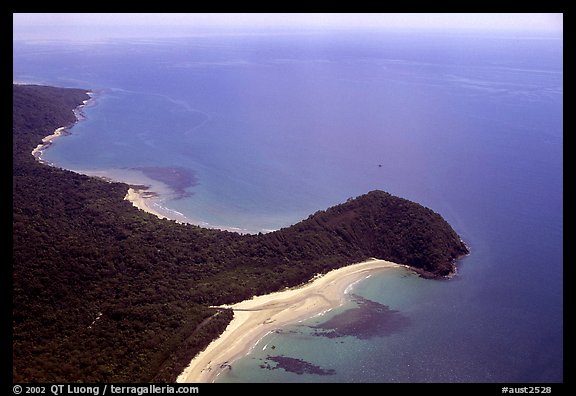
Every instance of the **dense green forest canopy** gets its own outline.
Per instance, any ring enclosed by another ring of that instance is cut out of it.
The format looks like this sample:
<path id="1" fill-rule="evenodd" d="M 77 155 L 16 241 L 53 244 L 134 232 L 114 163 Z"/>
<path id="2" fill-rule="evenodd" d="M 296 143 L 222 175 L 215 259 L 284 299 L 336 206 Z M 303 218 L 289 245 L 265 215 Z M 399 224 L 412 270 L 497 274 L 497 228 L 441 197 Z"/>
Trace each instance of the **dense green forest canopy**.
<path id="1" fill-rule="evenodd" d="M 440 215 L 420 205 L 381 191 L 375 191 L 313 215 L 296 225 L 267 234 L 242 235 L 163 220 L 137 209 L 124 199 L 129 185 L 122 183 L 113 183 L 42 164 L 35 160 L 30 152 L 58 127 L 75 123 L 73 109 L 89 98 L 84 90 L 25 85 L 13 85 L 13 382 L 128 382 L 173 381 L 194 356 L 223 331 L 232 317 L 232 311 L 209 308 L 300 284 L 319 273 L 374 257 L 406 264 L 431 277 L 448 275 L 453 269 L 454 261 L 468 252 L 460 238 Z"/>

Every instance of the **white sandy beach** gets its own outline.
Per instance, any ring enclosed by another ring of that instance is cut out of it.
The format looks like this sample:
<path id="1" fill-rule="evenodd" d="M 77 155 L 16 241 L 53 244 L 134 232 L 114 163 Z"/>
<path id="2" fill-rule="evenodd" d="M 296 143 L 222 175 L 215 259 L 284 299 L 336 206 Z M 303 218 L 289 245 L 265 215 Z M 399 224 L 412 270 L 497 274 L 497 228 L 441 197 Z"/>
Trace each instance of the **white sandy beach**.
<path id="1" fill-rule="evenodd" d="M 170 192 L 157 193 L 156 190 L 132 188 L 129 189 L 124 199 L 130 201 L 135 207 L 152 214 L 161 219 L 169 219 L 181 224 L 191 224 L 206 228 L 222 230 L 240 233 L 247 233 L 247 231 L 243 229 L 235 227 L 219 226 L 209 224 L 203 221 L 192 219 L 179 212 L 160 205 L 162 200 L 161 196 L 169 196 Z M 158 191 L 163 191 L 166 189 L 162 189 Z"/>
<path id="2" fill-rule="evenodd" d="M 47 136 L 42 139 L 42 143 L 40 143 L 37 147 L 33 149 L 31 154 L 39 161 L 44 163 L 45 161 L 41 159 L 43 151 L 49 147 L 55 139 L 65 134 L 68 129 L 73 126 L 64 126 L 56 129 L 52 134 Z M 94 93 L 90 91 L 85 92 L 91 99 L 84 100 L 81 105 L 72 110 L 76 118 L 76 122 L 83 120 L 85 116 L 83 112 L 84 108 L 93 104 L 94 102 Z"/>
<path id="3" fill-rule="evenodd" d="M 152 214 L 156 216 L 161 219 L 168 218 L 169 217 L 161 213 L 153 207 L 153 202 L 151 201 L 157 194 L 142 189 L 129 188 L 127 193 L 124 199 L 129 201 L 136 207 L 142 210 Z"/>
<path id="4" fill-rule="evenodd" d="M 51 144 L 53 140 L 63 135 L 67 127 L 58 127 L 53 133 L 53 134 L 47 136 L 42 139 L 42 143 L 40 143 L 37 147 L 33 149 L 32 154 L 35 158 L 41 160 L 40 156 L 41 158 L 42 151 L 46 149 Z"/>
<path id="5" fill-rule="evenodd" d="M 335 308 L 343 304 L 346 298 L 346 289 L 355 282 L 375 272 L 393 268 L 406 267 L 406 266 L 387 261 L 374 259 L 351 265 L 331 271 L 298 288 L 255 297 L 230 306 L 222 306 L 234 310 L 234 317 L 220 337 L 216 339 L 203 351 L 199 353 L 177 379 L 178 383 L 195 382 L 213 382 L 220 373 L 229 369 L 229 365 L 249 352 L 260 339 L 270 332 L 303 319 L 306 319 L 330 309 Z"/>
<path id="6" fill-rule="evenodd" d="M 135 207 L 152 214 L 161 219 L 173 220 L 181 224 L 192 224 L 207 228 L 223 230 L 241 233 L 247 233 L 247 231 L 237 227 L 213 225 L 207 223 L 203 221 L 192 219 L 180 212 L 163 206 L 161 203 L 175 194 L 164 182 L 149 178 L 142 172 L 136 169 L 105 169 L 95 170 L 91 169 L 69 170 L 81 174 L 102 179 L 111 182 L 119 182 L 136 186 L 129 189 L 124 199 L 130 201 Z M 71 127 L 59 127 L 50 135 L 43 138 L 41 143 L 34 148 L 31 153 L 39 162 L 48 165 L 53 166 L 55 165 L 47 161 L 42 158 L 43 153 L 52 143 L 57 138 L 66 134 L 66 131 Z M 83 109 L 94 101 L 91 99 L 86 101 L 74 110 L 78 122 L 84 118 Z M 141 185 L 143 188 L 136 188 Z M 92 98 L 92 93 L 88 93 Z"/>
<path id="7" fill-rule="evenodd" d="M 376 271 L 407 266 L 382 260 L 373 259 L 331 271 L 300 287 L 257 297 L 229 306 L 220 307 L 234 310 L 234 317 L 221 336 L 209 344 L 207 348 L 195 357 L 177 379 L 177 382 L 213 382 L 222 371 L 227 370 L 234 361 L 250 352 L 257 342 L 268 333 L 284 326 L 313 316 L 342 305 L 346 300 L 346 291 L 349 286 Z M 136 207 L 160 218 L 168 218 L 183 223 L 191 222 L 182 214 L 182 219 L 177 218 L 180 213 L 175 211 L 168 216 L 161 211 L 162 207 L 157 203 L 159 195 L 170 190 L 163 184 L 148 178 L 142 188 L 136 188 L 141 184 L 143 175 L 138 171 L 138 183 L 132 183 L 133 187 L 129 188 L 124 199 L 129 201 Z M 134 170 L 76 170 L 75 172 L 104 179 L 108 181 L 121 180 L 127 184 L 134 175 Z M 32 155 L 42 163 L 42 152 L 57 138 L 64 134 L 68 127 L 59 127 L 52 134 L 43 138 L 41 143 L 32 151 Z"/>

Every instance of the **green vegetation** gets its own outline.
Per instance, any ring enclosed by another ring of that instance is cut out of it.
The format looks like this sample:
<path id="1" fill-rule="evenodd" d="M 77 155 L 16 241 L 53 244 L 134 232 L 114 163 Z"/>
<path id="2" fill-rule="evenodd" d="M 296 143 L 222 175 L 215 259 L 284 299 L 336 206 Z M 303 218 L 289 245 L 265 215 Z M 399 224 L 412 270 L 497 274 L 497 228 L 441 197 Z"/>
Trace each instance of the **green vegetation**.
<path id="1" fill-rule="evenodd" d="M 32 157 L 31 150 L 58 127 L 71 124 L 76 120 L 72 110 L 88 97 L 83 90 L 14 85 L 13 94 L 13 382 L 128 382 L 173 381 L 193 357 L 225 329 L 232 316 L 232 311 L 214 309 L 209 306 L 234 302 L 305 282 L 315 274 L 373 257 L 408 264 L 433 277 L 450 274 L 455 259 L 468 252 L 453 229 L 437 214 L 417 204 L 380 191 L 375 191 L 313 215 L 296 225 L 265 235 L 242 235 L 163 220 L 135 208 L 124 199 L 129 185 L 112 183 L 41 164 Z"/>

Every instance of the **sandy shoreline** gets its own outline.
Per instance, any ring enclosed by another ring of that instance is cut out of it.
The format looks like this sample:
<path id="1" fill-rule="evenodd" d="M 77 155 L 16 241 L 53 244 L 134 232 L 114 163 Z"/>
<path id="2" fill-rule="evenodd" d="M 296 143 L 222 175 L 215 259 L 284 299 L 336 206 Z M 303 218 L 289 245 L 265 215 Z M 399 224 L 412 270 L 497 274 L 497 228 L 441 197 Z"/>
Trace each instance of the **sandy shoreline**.
<path id="1" fill-rule="evenodd" d="M 67 169 L 74 172 L 88 176 L 102 179 L 107 181 L 124 183 L 130 186 L 124 199 L 132 203 L 135 207 L 162 219 L 172 220 L 181 224 L 189 224 L 211 229 L 223 230 L 242 234 L 251 233 L 244 229 L 232 226 L 223 226 L 210 224 L 206 222 L 190 218 L 178 211 L 164 206 L 163 202 L 173 198 L 176 194 L 166 183 L 150 178 L 138 169 L 120 168 L 116 169 L 84 170 Z M 57 128 L 53 133 L 43 138 L 41 142 L 32 150 L 31 154 L 38 162 L 50 166 L 58 166 L 42 158 L 45 151 L 51 146 L 55 139 L 69 134 L 69 130 L 78 122 L 86 119 L 84 108 L 94 105 L 96 101 L 94 92 L 88 90 L 86 94 L 90 97 L 72 111 L 77 119 L 72 125 Z"/>
<path id="2" fill-rule="evenodd" d="M 140 188 L 130 187 L 124 199 L 132 203 L 133 206 L 156 216 L 161 219 L 166 219 L 173 220 L 181 224 L 191 224 L 188 218 L 187 218 L 181 213 L 174 211 L 168 215 L 159 210 L 161 208 L 165 211 L 169 211 L 169 209 L 162 207 L 156 202 L 159 198 L 160 194 L 149 190 L 146 188 L 138 189 Z"/>
<path id="3" fill-rule="evenodd" d="M 72 110 L 76 118 L 76 121 L 72 125 L 60 127 L 55 130 L 52 134 L 47 136 L 42 139 L 42 143 L 38 144 L 32 151 L 31 153 L 39 162 L 47 164 L 52 166 L 52 164 L 42 159 L 43 151 L 47 149 L 52 144 L 54 140 L 61 136 L 68 134 L 68 129 L 72 128 L 77 122 L 82 120 L 86 118 L 83 111 L 84 108 L 93 104 L 94 102 L 94 93 L 91 91 L 87 91 L 86 93 L 90 98 L 83 101 L 83 103 Z"/>
<path id="4" fill-rule="evenodd" d="M 188 223 L 192 224 L 186 216 L 179 212 L 162 207 L 158 202 L 161 195 L 169 195 L 169 189 L 164 186 L 163 183 L 156 182 L 142 175 L 135 179 L 134 172 L 118 170 L 115 172 L 108 170 L 71 170 L 77 173 L 106 180 L 110 182 L 116 181 L 134 185 L 128 191 L 124 199 L 130 201 L 135 207 L 152 214 L 161 219 L 168 219 L 173 220 L 179 223 Z M 84 108 L 93 105 L 95 101 L 93 91 L 87 91 L 87 93 L 91 97 L 73 110 L 76 120 L 72 125 L 57 128 L 53 133 L 43 138 L 41 142 L 31 152 L 32 156 L 39 162 L 51 166 L 56 165 L 42 158 L 44 151 L 49 148 L 55 139 L 69 134 L 68 130 L 73 127 L 76 123 L 85 119 Z M 145 180 L 145 184 L 141 188 L 137 188 L 136 184 L 141 185 L 141 180 Z M 149 190 L 153 186 L 158 192 Z M 130 179 L 139 181 L 131 184 Z"/>
<path id="5" fill-rule="evenodd" d="M 242 228 L 222 226 L 212 225 L 203 221 L 191 219 L 184 214 L 161 205 L 162 200 L 162 196 L 169 196 L 169 193 L 164 193 L 156 192 L 156 189 L 151 190 L 148 185 L 144 185 L 143 188 L 137 188 L 134 186 L 129 189 L 124 199 L 129 201 L 137 208 L 154 215 L 161 219 L 165 219 L 172 220 L 180 224 L 189 224 L 199 226 L 205 228 L 232 232 L 236 232 L 242 234 L 248 232 Z"/>
<path id="6" fill-rule="evenodd" d="M 220 373 L 229 369 L 229 365 L 249 352 L 263 336 L 285 325 L 294 323 L 300 320 L 308 318 L 343 304 L 346 299 L 346 291 L 349 286 L 375 272 L 393 268 L 406 267 L 406 266 L 387 261 L 373 259 L 364 262 L 351 265 L 331 271 L 298 288 L 256 297 L 230 306 L 222 307 L 234 309 L 234 317 L 220 337 L 216 339 L 194 358 L 189 365 L 177 378 L 177 382 L 213 382 Z"/>
<path id="7" fill-rule="evenodd" d="M 187 223 L 187 217 L 175 211 L 169 215 L 162 213 L 156 207 L 154 199 L 161 194 L 147 190 L 151 183 L 147 183 L 146 188 L 138 188 L 134 187 L 129 189 L 124 199 L 128 200 L 136 207 L 154 215 L 162 219 L 171 219 L 181 223 Z M 71 125 L 57 128 L 53 133 L 43 138 L 41 142 L 33 149 L 31 153 L 34 158 L 41 163 L 52 166 L 55 165 L 42 158 L 44 151 L 50 147 L 54 140 L 62 136 L 69 134 L 68 130 L 73 127 L 76 123 L 85 119 L 84 108 L 94 104 L 94 93 L 90 91 L 85 92 L 90 98 L 74 109 L 72 110 L 77 120 Z M 97 178 L 103 179 L 110 182 L 115 181 L 126 182 L 125 177 L 119 178 L 107 171 L 79 170 L 74 172 Z"/>
<path id="8" fill-rule="evenodd" d="M 38 144 L 38 146 L 32 150 L 32 154 L 35 158 L 41 162 L 45 162 L 41 158 L 43 151 L 49 147 L 55 139 L 65 134 L 68 127 L 58 127 L 52 134 L 47 136 L 42 139 L 42 143 Z"/>
<path id="9" fill-rule="evenodd" d="M 154 209 L 150 203 L 149 205 L 149 199 L 158 195 L 154 193 L 150 193 L 146 194 L 146 190 L 135 189 L 131 187 L 128 190 L 126 195 L 124 199 L 129 201 L 136 207 L 146 212 L 153 214 L 161 219 L 168 218 L 162 214 Z"/>

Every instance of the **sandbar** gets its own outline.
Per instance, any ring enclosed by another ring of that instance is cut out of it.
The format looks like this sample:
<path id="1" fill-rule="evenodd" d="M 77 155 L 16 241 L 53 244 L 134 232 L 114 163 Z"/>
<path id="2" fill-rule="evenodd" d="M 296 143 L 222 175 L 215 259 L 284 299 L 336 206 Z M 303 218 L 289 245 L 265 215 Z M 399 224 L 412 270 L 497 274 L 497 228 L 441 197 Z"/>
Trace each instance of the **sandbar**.
<path id="1" fill-rule="evenodd" d="M 199 353 L 177 379 L 178 383 L 197 382 L 207 383 L 214 382 L 219 374 L 226 370 L 233 369 L 232 363 L 250 352 L 260 339 L 269 333 L 286 325 L 295 323 L 340 306 L 346 301 L 347 290 L 349 286 L 373 273 L 394 268 L 407 268 L 407 266 L 383 260 L 372 259 L 333 270 L 323 275 L 317 275 L 313 280 L 299 287 L 256 297 L 231 305 L 226 305 L 218 308 L 228 308 L 234 310 L 234 317 L 220 337 L 212 341 L 205 350 Z"/>

